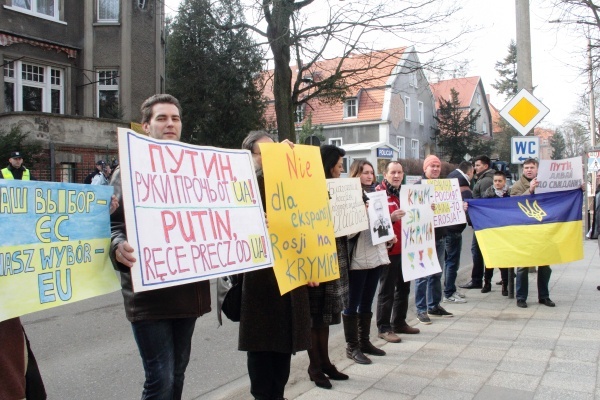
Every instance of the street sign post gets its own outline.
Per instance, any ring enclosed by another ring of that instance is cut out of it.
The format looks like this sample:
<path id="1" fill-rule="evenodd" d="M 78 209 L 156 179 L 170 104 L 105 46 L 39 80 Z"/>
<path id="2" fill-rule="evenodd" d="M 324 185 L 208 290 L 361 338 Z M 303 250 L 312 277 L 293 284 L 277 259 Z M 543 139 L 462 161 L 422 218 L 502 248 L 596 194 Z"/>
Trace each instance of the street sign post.
<path id="1" fill-rule="evenodd" d="M 523 137 L 511 137 L 511 164 L 523 164 L 524 161 L 530 158 L 534 158 L 539 160 L 540 156 L 540 141 L 539 137 L 531 136 L 527 136 Z"/>
<path id="2" fill-rule="evenodd" d="M 521 89 L 505 106 L 500 112 L 500 115 L 514 128 L 522 135 L 524 136 L 536 126 L 548 113 L 549 109 L 536 98 L 531 93 L 525 89 Z"/>
<path id="3" fill-rule="evenodd" d="M 596 172 L 600 171 L 600 151 L 589 151 L 588 154 L 588 172 Z"/>

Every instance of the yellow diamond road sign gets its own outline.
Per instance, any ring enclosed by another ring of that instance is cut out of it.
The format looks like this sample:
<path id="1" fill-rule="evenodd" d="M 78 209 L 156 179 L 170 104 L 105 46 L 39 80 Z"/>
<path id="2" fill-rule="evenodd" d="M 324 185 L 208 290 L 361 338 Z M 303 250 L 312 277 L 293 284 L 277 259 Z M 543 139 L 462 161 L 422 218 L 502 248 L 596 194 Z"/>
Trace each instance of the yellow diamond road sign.
<path id="1" fill-rule="evenodd" d="M 549 109 L 536 98 L 531 93 L 525 89 L 522 89 L 519 93 L 510 100 L 500 112 L 500 115 L 514 128 L 522 135 L 526 135 L 532 129 L 548 114 Z"/>

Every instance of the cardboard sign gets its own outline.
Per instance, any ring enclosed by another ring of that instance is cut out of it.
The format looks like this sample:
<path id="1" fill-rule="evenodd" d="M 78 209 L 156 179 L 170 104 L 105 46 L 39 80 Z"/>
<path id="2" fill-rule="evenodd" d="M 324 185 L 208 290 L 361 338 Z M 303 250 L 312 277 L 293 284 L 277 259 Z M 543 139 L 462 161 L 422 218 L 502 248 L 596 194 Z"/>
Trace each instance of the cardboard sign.
<path id="1" fill-rule="evenodd" d="M 136 292 L 168 287 L 271 266 L 272 258 L 261 200 L 250 152 L 246 150 L 232 150 L 195 146 L 173 141 L 156 140 L 125 129 L 119 129 L 119 145 L 122 185 L 128 240 L 135 250 L 137 261 L 132 269 L 132 281 Z"/>
<path id="2" fill-rule="evenodd" d="M 434 197 L 435 210 L 434 211 L 434 227 L 441 227 L 466 223 L 466 216 L 464 210 L 458 179 L 440 179 L 424 180 L 421 182 L 433 185 L 435 190 Z"/>
<path id="3" fill-rule="evenodd" d="M 441 272 L 436 250 L 434 230 L 434 211 L 430 208 L 434 198 L 434 186 L 425 184 L 417 185 L 402 185 L 400 191 L 400 201 L 401 209 L 407 213 L 402 219 L 402 234 L 400 239 L 402 247 L 402 269 L 405 282 Z"/>
<path id="4" fill-rule="evenodd" d="M 120 283 L 109 259 L 110 233 L 109 208 L 113 187 L 103 186 L 12 180 L 0 180 L 0 238 L 0 321 L 38 311 L 109 293 L 120 289 Z"/>
<path id="5" fill-rule="evenodd" d="M 327 179 L 327 185 L 329 193 L 331 214 L 333 218 L 335 237 L 339 237 L 366 230 L 369 226 L 365 204 L 362 197 L 363 193 L 359 178 L 339 178 L 335 179 Z"/>
<path id="6" fill-rule="evenodd" d="M 535 189 L 535 193 L 542 193 L 564 191 L 580 188 L 583 182 L 583 170 L 581 157 L 576 157 L 572 158 L 559 160 L 540 160 L 539 164 L 537 177 L 539 184 Z"/>
<path id="7" fill-rule="evenodd" d="M 369 201 L 368 213 L 372 240 L 373 245 L 377 245 L 392 240 L 395 236 L 389 211 L 387 193 L 384 191 L 376 191 L 367 194 Z"/>
<path id="8" fill-rule="evenodd" d="M 270 239 L 274 260 L 274 269 L 281 294 L 285 294 L 295 288 L 310 282 L 325 282 L 340 278 L 334 231 L 334 225 L 330 207 L 327 186 L 319 149 L 315 146 L 297 145 L 292 149 L 288 144 L 268 143 L 260 143 L 265 183 L 267 216 L 269 223 Z"/>

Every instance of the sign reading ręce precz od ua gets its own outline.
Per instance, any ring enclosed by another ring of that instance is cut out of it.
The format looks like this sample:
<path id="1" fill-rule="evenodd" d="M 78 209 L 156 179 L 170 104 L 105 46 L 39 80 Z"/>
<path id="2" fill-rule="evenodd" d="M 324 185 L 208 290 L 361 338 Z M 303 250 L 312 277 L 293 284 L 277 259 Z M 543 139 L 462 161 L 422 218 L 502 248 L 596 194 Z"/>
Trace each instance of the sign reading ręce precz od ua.
<path id="1" fill-rule="evenodd" d="M 128 240 L 135 250 L 137 261 L 131 271 L 134 291 L 138 292 L 173 286 L 266 267 L 272 266 L 272 257 L 260 195 L 249 151 L 195 146 L 174 141 L 155 140 L 126 129 L 119 129 L 119 146 L 123 196 Z"/>

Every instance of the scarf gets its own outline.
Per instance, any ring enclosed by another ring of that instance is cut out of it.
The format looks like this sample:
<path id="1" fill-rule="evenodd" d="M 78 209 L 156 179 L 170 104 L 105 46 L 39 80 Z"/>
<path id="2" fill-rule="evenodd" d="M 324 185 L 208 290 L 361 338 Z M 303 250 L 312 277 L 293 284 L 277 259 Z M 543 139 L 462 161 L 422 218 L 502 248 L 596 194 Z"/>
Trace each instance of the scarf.
<path id="1" fill-rule="evenodd" d="M 387 192 L 388 196 L 394 196 L 398 198 L 399 198 L 399 192 L 400 188 L 396 188 L 389 183 L 386 179 L 383 179 L 383 183 L 386 189 L 386 194 Z"/>

